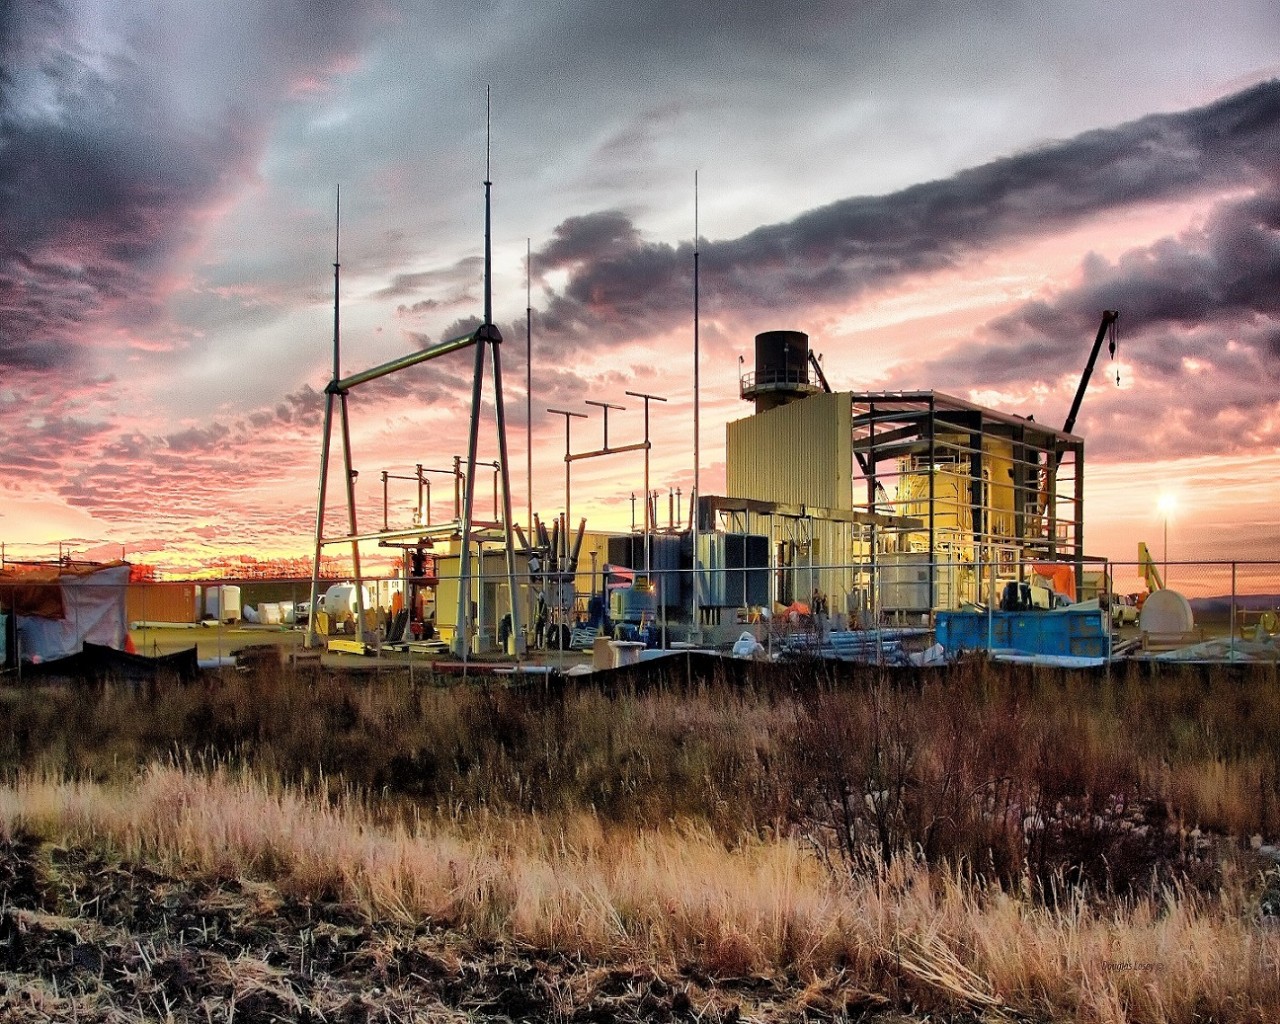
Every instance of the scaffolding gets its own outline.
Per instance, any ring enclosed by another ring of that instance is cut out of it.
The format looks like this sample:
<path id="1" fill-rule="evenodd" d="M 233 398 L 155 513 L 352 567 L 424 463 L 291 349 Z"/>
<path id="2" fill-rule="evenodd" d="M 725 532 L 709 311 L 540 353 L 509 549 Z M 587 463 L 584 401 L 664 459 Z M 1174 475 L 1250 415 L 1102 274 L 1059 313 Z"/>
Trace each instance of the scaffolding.
<path id="1" fill-rule="evenodd" d="M 966 600 L 995 600 L 995 595 L 981 594 L 981 580 L 966 575 L 974 565 L 997 565 L 997 578 L 1020 577 L 1026 564 L 1072 562 L 1077 593 L 1083 589 L 1084 441 L 1079 437 L 1026 418 L 1009 415 L 935 391 L 850 393 L 853 458 L 861 472 L 867 512 L 919 520 L 924 527 L 903 532 L 897 539 L 897 552 L 923 555 L 930 568 L 930 591 L 939 594 L 937 604 L 953 607 Z M 939 565 L 956 565 L 954 580 L 938 579 Z"/>

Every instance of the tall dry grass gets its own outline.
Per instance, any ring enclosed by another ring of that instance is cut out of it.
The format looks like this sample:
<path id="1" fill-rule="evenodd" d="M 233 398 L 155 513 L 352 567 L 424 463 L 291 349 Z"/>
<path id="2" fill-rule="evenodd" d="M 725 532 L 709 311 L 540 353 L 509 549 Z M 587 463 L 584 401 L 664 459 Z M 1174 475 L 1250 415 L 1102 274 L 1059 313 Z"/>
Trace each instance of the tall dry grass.
<path id="1" fill-rule="evenodd" d="M 246 771 L 151 767 L 130 783 L 105 784 L 25 774 L 0 787 L 0 832 L 33 831 L 56 843 L 103 843 L 125 858 L 157 862 L 173 871 L 201 871 L 264 880 L 303 897 L 352 900 L 372 916 L 431 921 L 477 937 L 569 951 L 607 962 L 636 960 L 691 966 L 720 978 L 759 973 L 886 993 L 896 1004 L 922 1010 L 978 1009 L 992 1015 L 1121 1024 L 1267 1021 L 1280 1019 L 1280 934 L 1256 923 L 1243 879 L 1230 877 L 1213 898 L 1176 886 L 1104 905 L 1074 893 L 1050 907 L 1004 887 L 976 883 L 965 874 L 903 856 L 868 873 L 834 876 L 799 839 L 784 836 L 745 838 L 730 847 L 704 824 L 627 828 L 584 813 L 558 818 L 480 813 L 464 823 L 425 819 L 415 825 L 380 822 L 359 799 L 271 784 Z"/>
<path id="2" fill-rule="evenodd" d="M 142 765 L 173 756 L 241 766 L 283 784 L 363 793 L 380 814 L 464 822 L 491 814 L 592 817 L 612 826 L 651 830 L 675 821 L 708 830 L 727 845 L 781 834 L 806 836 L 841 871 L 902 857 L 956 865 L 976 878 L 1016 888 L 1030 877 L 1042 897 L 1053 898 L 1055 878 L 1122 895 L 1174 882 L 1213 891 L 1216 867 L 1185 841 L 1198 828 L 1246 841 L 1280 839 L 1280 694 L 1269 680 L 1184 671 L 1153 679 L 1134 673 L 1104 677 L 968 668 L 938 676 L 897 678 L 872 671 L 837 677 L 825 666 L 799 666 L 740 678 L 677 679 L 612 691 L 590 681 L 524 689 L 431 686 L 387 674 L 373 681 L 271 670 L 194 685 L 0 690 L 0 780 L 25 770 L 79 779 L 128 781 Z"/>

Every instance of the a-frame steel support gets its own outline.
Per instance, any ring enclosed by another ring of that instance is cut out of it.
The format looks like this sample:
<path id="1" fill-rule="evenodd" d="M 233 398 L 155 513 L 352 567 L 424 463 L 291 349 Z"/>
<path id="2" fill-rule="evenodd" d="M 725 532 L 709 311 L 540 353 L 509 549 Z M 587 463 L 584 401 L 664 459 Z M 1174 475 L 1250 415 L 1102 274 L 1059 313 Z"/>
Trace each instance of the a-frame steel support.
<path id="1" fill-rule="evenodd" d="M 505 414 L 500 359 L 501 334 L 492 319 L 491 189 L 486 158 L 485 203 L 485 277 L 484 322 L 474 331 L 344 378 L 340 377 L 338 280 L 340 267 L 335 250 L 334 275 L 334 375 L 325 390 L 326 400 L 318 491 L 314 556 L 306 646 L 314 644 L 322 549 L 329 543 L 350 543 L 357 586 L 357 609 L 362 637 L 365 613 L 360 575 L 359 548 L 347 397 L 352 388 L 398 371 L 465 348 L 476 346 L 465 477 L 466 482 L 461 521 L 456 524 L 459 547 L 458 607 L 453 649 L 456 656 L 467 658 L 472 624 L 470 599 L 474 584 L 471 560 L 476 465 L 482 400 L 485 347 L 490 348 L 502 493 L 502 522 L 512 626 L 518 656 L 523 633 L 515 575 L 515 555 Z M 340 404 L 349 534 L 327 539 L 324 533 L 326 500 L 335 398 Z M 441 531 L 404 531 L 405 536 Z"/>

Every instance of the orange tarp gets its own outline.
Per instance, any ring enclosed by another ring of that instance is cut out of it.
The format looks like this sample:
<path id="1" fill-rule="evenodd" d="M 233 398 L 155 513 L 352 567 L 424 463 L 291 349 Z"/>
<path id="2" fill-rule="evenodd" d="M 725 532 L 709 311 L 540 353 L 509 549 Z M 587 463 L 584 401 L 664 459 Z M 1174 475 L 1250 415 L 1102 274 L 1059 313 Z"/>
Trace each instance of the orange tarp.
<path id="1" fill-rule="evenodd" d="M 62 588 L 58 581 L 58 570 L 42 569 L 19 574 L 7 572 L 0 573 L 0 610 L 12 614 L 53 619 L 65 618 L 65 609 Z"/>
<path id="2" fill-rule="evenodd" d="M 1075 573 L 1074 566 L 1060 563 L 1043 563 L 1031 565 L 1035 573 L 1048 581 L 1053 590 L 1057 593 L 1065 596 L 1074 603 L 1077 599 L 1075 584 Z"/>
<path id="3" fill-rule="evenodd" d="M 0 570 L 0 611 L 17 615 L 51 619 L 63 619 L 66 612 L 60 578 L 70 576 L 89 576 L 102 570 L 126 564 L 119 561 L 99 565 L 45 566 L 22 571 Z"/>

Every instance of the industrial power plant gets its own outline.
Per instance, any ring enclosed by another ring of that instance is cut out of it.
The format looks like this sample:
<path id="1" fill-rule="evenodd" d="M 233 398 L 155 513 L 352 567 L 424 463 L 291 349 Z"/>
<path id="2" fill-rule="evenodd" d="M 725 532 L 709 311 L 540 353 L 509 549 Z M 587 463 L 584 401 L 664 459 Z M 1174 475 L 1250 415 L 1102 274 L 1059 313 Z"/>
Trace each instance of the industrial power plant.
<path id="1" fill-rule="evenodd" d="M 725 428 L 726 494 L 693 495 L 688 517 L 670 507 L 664 524 L 652 492 L 639 522 L 626 534 L 595 531 L 563 514 L 513 523 L 501 465 L 494 464 L 494 516 L 482 520 L 475 512 L 474 478 L 486 465 L 453 458 L 454 518 L 440 523 L 417 522 L 333 538 L 317 535 L 317 548 L 333 543 L 374 542 L 403 550 L 404 596 L 384 638 L 391 643 L 458 656 L 526 655 L 532 649 L 589 648 L 600 636 L 639 648 L 729 647 L 748 633 L 760 640 L 779 620 L 817 624 L 821 643 L 847 633 L 892 642 L 947 627 L 971 640 L 975 626 L 958 626 L 964 616 L 997 611 L 1003 616 L 1074 607 L 1076 615 L 1057 617 L 1063 636 L 1039 647 L 1057 654 L 1101 652 L 1110 635 L 1105 576 L 1084 552 L 1084 441 L 1074 433 L 937 392 L 834 392 L 803 331 L 777 329 L 756 335 L 754 367 L 740 375 L 739 394 L 751 411 Z M 313 639 L 358 653 L 368 642 L 363 635 L 328 637 L 334 622 L 312 618 Z M 605 445 L 591 452 L 565 451 L 567 505 L 572 464 L 580 459 L 642 448 L 648 458 L 649 436 L 639 444 L 609 448 L 605 402 Z M 462 342 L 482 346 L 497 330 L 489 326 Z M 434 471 L 419 466 L 414 479 L 421 493 Z M 1115 318 L 1107 311 L 1090 362 Z M 366 373 L 329 389 L 340 397 Z M 324 608 L 317 582 L 312 602 Z"/>
<path id="2" fill-rule="evenodd" d="M 527 659 L 532 650 L 611 649 L 597 667 L 690 647 L 755 654 L 778 645 L 854 659 L 937 661 L 978 649 L 1063 659 L 1103 660 L 1115 654 L 1113 627 L 1126 623 L 1104 560 L 1085 551 L 1085 443 L 1072 430 L 1103 342 L 1116 354 L 1118 311 L 1105 309 L 1068 417 L 1061 428 L 936 391 L 835 391 L 802 330 L 767 330 L 754 336 L 754 366 L 740 371 L 739 396 L 752 410 L 725 427 L 725 495 L 699 493 L 698 481 L 698 249 L 694 244 L 694 484 L 686 513 L 671 494 L 665 524 L 649 480 L 649 411 L 660 396 L 627 391 L 644 403 L 644 441 L 610 447 L 607 420 L 614 403 L 586 400 L 603 411 L 603 447 L 575 452 L 570 443 L 570 422 L 587 414 L 566 408 L 546 410 L 565 417 L 564 504 L 549 518 L 534 513 L 531 489 L 523 524 L 513 514 L 501 365 L 502 333 L 492 321 L 491 182 L 485 181 L 485 314 L 475 330 L 369 370 L 342 375 L 339 336 L 339 263 L 335 251 L 333 373 L 326 395 L 307 644 L 359 655 L 386 648 L 472 658 Z M 364 531 L 357 525 L 348 396 L 365 383 L 462 349 L 475 351 L 468 451 L 440 468 L 418 464 L 413 475 L 383 473 L 382 527 Z M 572 468 L 582 459 L 643 450 L 645 461 L 640 517 L 627 532 L 598 531 L 572 516 Z M 348 545 L 355 576 L 361 578 L 361 543 L 398 550 L 402 579 L 391 607 L 368 608 L 361 587 L 346 587 L 354 602 L 333 615 L 319 586 L 322 551 Z M 1190 641 L 1194 618 L 1186 598 L 1167 590 L 1155 601 L 1143 631 Z M 332 531 L 325 522 L 334 428 L 341 439 L 346 485 L 346 530 Z M 486 366 L 496 415 L 497 460 L 482 463 L 478 451 Z M 412 522 L 392 523 L 387 490 L 392 480 L 413 482 L 419 491 Z M 453 517 L 431 521 L 431 479 L 454 490 Z M 477 479 L 493 469 L 493 510 L 478 505 Z"/>

